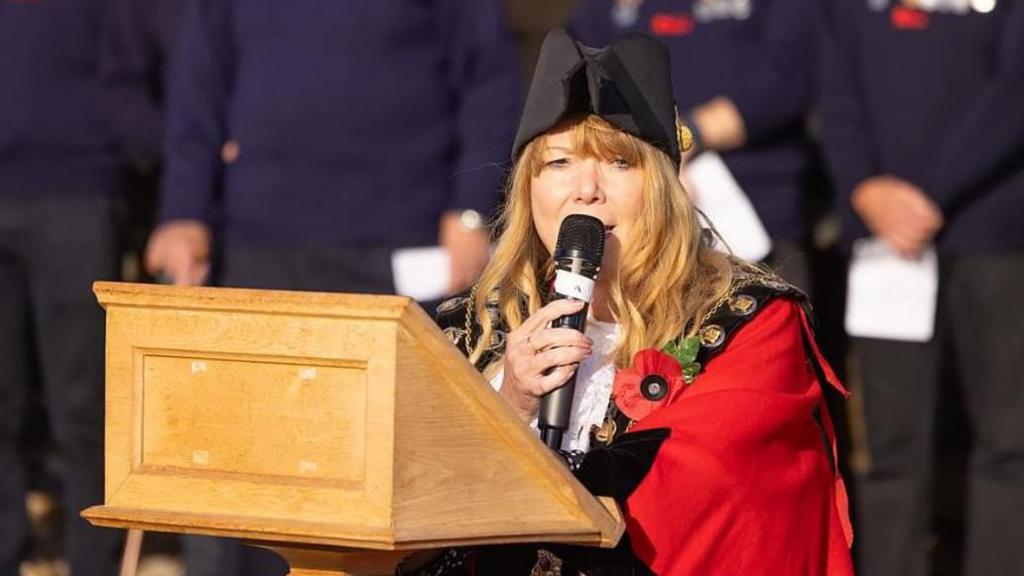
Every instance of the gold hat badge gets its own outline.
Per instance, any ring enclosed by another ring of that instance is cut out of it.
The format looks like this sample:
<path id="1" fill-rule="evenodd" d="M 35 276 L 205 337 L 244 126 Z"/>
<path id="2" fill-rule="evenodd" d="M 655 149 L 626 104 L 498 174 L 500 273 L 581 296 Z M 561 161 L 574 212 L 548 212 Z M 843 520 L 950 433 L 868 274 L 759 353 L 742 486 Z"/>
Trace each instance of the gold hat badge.
<path id="1" fill-rule="evenodd" d="M 694 143 L 694 137 L 690 128 L 681 122 L 678 112 L 676 109 L 675 116 L 675 121 L 680 152 L 682 154 L 684 154 L 692 148 Z"/>

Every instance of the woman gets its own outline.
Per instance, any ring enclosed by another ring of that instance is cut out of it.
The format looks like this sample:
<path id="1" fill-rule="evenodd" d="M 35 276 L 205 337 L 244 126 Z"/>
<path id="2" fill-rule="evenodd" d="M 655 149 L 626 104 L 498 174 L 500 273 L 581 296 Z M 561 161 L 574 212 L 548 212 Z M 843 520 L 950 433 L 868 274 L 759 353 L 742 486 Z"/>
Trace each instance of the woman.
<path id="1" fill-rule="evenodd" d="M 614 496 L 626 512 L 627 535 L 613 552 L 567 547 L 502 548 L 448 553 L 449 573 L 506 574 L 695 574 L 852 575 L 844 494 L 835 467 L 831 424 L 822 398 L 821 381 L 841 388 L 815 347 L 801 293 L 770 274 L 710 249 L 677 175 L 681 151 L 664 48 L 646 36 L 628 36 L 603 51 L 579 46 L 560 30 L 545 41 L 514 149 L 514 167 L 494 258 L 472 291 L 442 303 L 439 321 L 446 332 L 528 423 L 536 418 L 541 395 L 561 386 L 578 371 L 572 419 L 562 449 L 578 477 L 594 494 Z M 586 333 L 548 327 L 552 319 L 581 310 L 582 303 L 568 299 L 545 302 L 553 274 L 551 256 L 561 220 L 574 213 L 598 217 L 606 226 L 606 245 Z M 430 573 L 445 573 L 436 563 Z"/>

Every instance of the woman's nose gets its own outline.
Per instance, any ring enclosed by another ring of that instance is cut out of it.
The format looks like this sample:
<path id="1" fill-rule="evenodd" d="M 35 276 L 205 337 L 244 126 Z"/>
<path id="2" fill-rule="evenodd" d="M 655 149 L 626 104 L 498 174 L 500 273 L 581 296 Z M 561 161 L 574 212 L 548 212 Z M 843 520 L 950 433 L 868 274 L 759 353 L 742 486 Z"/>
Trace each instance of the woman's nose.
<path id="1" fill-rule="evenodd" d="M 579 203 L 589 204 L 599 202 L 603 199 L 603 193 L 601 181 L 600 167 L 598 162 L 593 159 L 587 159 L 581 163 L 579 175 L 574 196 L 574 200 Z"/>

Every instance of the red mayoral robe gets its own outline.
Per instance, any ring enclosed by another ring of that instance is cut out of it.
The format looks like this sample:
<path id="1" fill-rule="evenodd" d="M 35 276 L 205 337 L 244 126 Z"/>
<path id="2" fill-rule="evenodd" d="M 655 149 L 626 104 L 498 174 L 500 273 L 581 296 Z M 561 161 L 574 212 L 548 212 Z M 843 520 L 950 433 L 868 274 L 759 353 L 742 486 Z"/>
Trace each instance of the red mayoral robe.
<path id="1" fill-rule="evenodd" d="M 704 370 L 674 402 L 661 408 L 635 425 L 630 432 L 669 429 L 647 472 L 625 502 L 628 532 L 634 553 L 656 574 L 678 576 L 740 575 L 745 576 L 846 576 L 854 574 L 849 549 L 852 539 L 844 485 L 836 469 L 834 432 L 811 355 L 829 385 L 846 394 L 815 344 L 804 310 L 790 298 L 775 298 L 739 329 L 724 351 L 711 359 Z"/>
<path id="2" fill-rule="evenodd" d="M 836 465 L 835 434 L 822 391 L 825 384 L 847 394 L 817 347 L 800 292 L 774 277 L 750 277 L 705 319 L 698 358 L 704 369 L 678 393 L 671 394 L 633 423 L 612 404 L 606 426 L 613 432 L 595 441 L 573 472 L 594 495 L 613 496 L 624 510 L 628 530 L 617 548 L 611 551 L 549 545 L 483 548 L 448 553 L 452 569 L 428 570 L 431 574 L 539 576 L 620 576 L 853 576 L 850 548 L 852 541 L 845 488 Z M 468 353 L 470 340 L 479 336 L 468 296 L 449 299 L 439 309 L 440 326 Z M 499 344 L 479 363 L 484 366 L 504 351 Z"/>

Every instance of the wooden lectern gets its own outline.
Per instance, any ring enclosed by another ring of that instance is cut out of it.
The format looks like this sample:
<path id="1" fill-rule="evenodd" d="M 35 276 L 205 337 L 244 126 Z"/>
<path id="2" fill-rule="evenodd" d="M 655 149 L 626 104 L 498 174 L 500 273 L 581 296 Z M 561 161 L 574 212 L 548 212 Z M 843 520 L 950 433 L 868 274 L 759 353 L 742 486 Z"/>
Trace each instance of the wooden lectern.
<path id="1" fill-rule="evenodd" d="M 289 562 L 292 575 L 390 575 L 402 558 L 416 551 L 455 546 L 544 541 L 610 547 L 620 538 L 624 524 L 613 501 L 593 498 L 527 428 L 412 300 L 402 297 L 136 285 L 104 282 L 93 287 L 107 314 L 105 502 L 82 513 L 94 525 L 234 537 L 275 550 Z"/>

